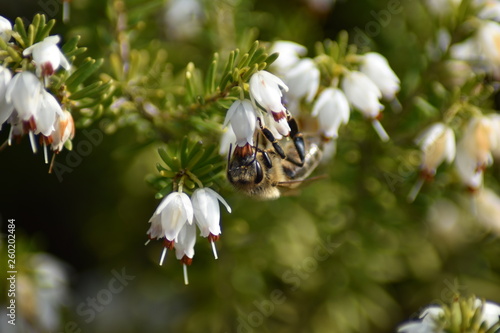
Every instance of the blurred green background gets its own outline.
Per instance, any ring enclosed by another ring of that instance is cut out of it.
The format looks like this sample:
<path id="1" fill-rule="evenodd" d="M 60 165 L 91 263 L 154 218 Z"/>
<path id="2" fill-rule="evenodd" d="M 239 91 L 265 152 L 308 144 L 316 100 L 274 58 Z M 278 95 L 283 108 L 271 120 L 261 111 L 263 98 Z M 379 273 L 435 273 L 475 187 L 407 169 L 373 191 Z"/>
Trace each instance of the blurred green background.
<path id="1" fill-rule="evenodd" d="M 335 158 L 317 169 L 314 175 L 328 175 L 327 179 L 308 183 L 295 195 L 268 202 L 255 201 L 234 192 L 227 183 L 222 183 L 220 191 L 234 210 L 232 214 L 222 213 L 222 238 L 217 244 L 220 259 L 214 261 L 208 241 L 198 240 L 193 265 L 188 268 L 190 285 L 183 285 L 182 267 L 170 252 L 162 268 L 158 264 L 162 246 L 158 241 L 144 246 L 149 219 L 159 203 L 154 197 L 155 192 L 144 180 L 147 174 L 156 172 L 155 165 L 159 160 L 154 144 L 142 145 L 150 139 L 135 126 L 125 125 L 105 138 L 59 181 L 55 175 L 48 174 L 41 154 L 32 155 L 27 139 L 0 152 L 0 210 L 3 233 L 8 219 L 16 219 L 18 268 L 29 270 L 22 258 L 38 251 L 50 253 L 68 265 L 69 277 L 69 297 L 61 313 L 61 325 L 57 332 L 216 332 L 389 332 L 430 302 L 450 301 L 455 293 L 472 294 L 500 303 L 500 241 L 481 227 L 467 210 L 471 198 L 455 181 L 450 167 L 443 167 L 434 183 L 425 186 L 414 204 L 406 203 L 406 195 L 416 180 L 419 159 L 412 141 L 416 134 L 437 117 L 417 111 L 412 105 L 412 98 L 434 79 L 424 58 L 425 44 L 439 24 L 431 20 L 424 1 L 400 1 L 401 13 L 393 16 L 367 45 L 386 56 L 403 83 L 399 97 L 404 111 L 396 113 L 387 108 L 383 122 L 392 140 L 383 145 L 366 121 L 354 113 L 348 126 L 341 130 Z M 237 48 L 247 27 L 256 27 L 258 40 L 292 40 L 308 47 L 312 56 L 315 43 L 326 38 L 335 39 L 340 30 L 348 30 L 353 37 L 389 5 L 385 0 L 338 1 L 328 10 L 317 12 L 305 1 L 205 1 L 205 30 L 193 38 L 178 41 L 168 34 L 164 21 L 165 1 L 126 1 L 132 23 L 141 22 L 132 46 L 141 49 L 157 38 L 167 51 L 175 72 L 180 72 L 190 60 L 202 67 L 208 63 L 212 52 Z M 75 34 L 82 34 L 81 45 L 88 47 L 90 56 L 106 58 L 110 51 L 109 33 L 114 29 L 107 17 L 108 2 L 99 0 L 73 0 L 70 24 L 62 24 L 59 11 L 54 17 L 59 20 L 53 32 L 67 38 Z M 135 277 L 89 320 L 76 309 L 107 287 L 116 271 Z M 0 14 L 13 21 L 16 16 L 29 18 L 42 10 L 40 3 L 60 6 L 58 1 L 17 1 L 0 4 Z M 487 171 L 486 183 L 498 193 L 500 169 L 498 162 Z M 449 218 L 450 210 L 458 212 L 458 224 L 447 229 L 435 222 Z M 429 218 L 429 208 L 437 203 L 445 209 Z M 86 137 L 77 129 L 75 144 Z M 56 159 L 64 162 L 68 153 L 63 151 Z M 2 143 L 8 134 L 4 127 L 0 135 Z M 90 129 L 100 129 L 98 120 Z"/>

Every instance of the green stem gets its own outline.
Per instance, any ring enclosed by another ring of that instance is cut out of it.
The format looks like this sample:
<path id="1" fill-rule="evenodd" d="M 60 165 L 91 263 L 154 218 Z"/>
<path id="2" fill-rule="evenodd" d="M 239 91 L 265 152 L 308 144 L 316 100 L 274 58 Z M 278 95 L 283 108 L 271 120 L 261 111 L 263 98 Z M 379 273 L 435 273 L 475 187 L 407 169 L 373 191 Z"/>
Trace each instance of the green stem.
<path id="1" fill-rule="evenodd" d="M 201 182 L 197 176 L 188 170 L 185 170 L 185 172 L 189 177 L 192 180 L 197 184 L 199 188 L 203 188 L 204 187 L 202 182 Z"/>

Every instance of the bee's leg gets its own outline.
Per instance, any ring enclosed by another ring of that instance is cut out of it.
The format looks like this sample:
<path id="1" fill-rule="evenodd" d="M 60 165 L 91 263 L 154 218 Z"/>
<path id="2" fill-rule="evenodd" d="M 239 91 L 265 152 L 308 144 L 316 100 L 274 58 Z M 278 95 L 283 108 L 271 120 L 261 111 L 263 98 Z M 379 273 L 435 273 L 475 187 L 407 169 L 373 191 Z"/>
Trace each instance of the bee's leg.
<path id="1" fill-rule="evenodd" d="M 264 163 L 267 168 L 271 168 L 272 166 L 272 161 L 267 151 L 259 149 L 257 150 L 260 152 L 261 152 L 263 160 Z"/>
<path id="2" fill-rule="evenodd" d="M 287 158 L 282 148 L 274 136 L 268 128 L 263 126 L 260 118 L 257 118 L 258 122 L 259 122 L 259 126 L 263 135 L 265 136 L 268 141 L 270 141 L 273 146 L 273 147 L 276 152 L 283 159 Z"/>
<path id="3" fill-rule="evenodd" d="M 289 114 L 288 122 L 290 129 L 290 135 L 293 140 L 297 153 L 300 159 L 300 162 L 294 161 L 291 160 L 289 161 L 299 166 L 303 166 L 305 159 L 305 145 L 302 133 L 299 131 L 297 123 L 295 119 L 290 115 Z"/>

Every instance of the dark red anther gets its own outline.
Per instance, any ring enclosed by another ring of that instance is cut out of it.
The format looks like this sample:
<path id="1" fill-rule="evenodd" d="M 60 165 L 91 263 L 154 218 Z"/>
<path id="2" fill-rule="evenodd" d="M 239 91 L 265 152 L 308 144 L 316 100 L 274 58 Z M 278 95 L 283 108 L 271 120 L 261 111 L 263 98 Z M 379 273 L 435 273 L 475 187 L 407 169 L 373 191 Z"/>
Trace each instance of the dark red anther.
<path id="1" fill-rule="evenodd" d="M 467 186 L 467 192 L 469 192 L 471 194 L 475 194 L 479 192 L 479 188 L 474 187 L 470 186 Z"/>
<path id="2" fill-rule="evenodd" d="M 373 119 L 378 120 L 379 120 L 379 121 L 383 119 L 383 113 L 381 112 L 379 112 L 377 116 Z"/>
<path id="3" fill-rule="evenodd" d="M 172 250 L 174 248 L 174 244 L 175 242 L 173 240 L 171 241 L 165 238 L 163 242 L 164 245 L 167 249 Z"/>
<path id="4" fill-rule="evenodd" d="M 211 232 L 208 236 L 209 243 L 210 242 L 214 242 L 219 240 L 220 239 L 220 235 L 213 235 Z"/>
<path id="5" fill-rule="evenodd" d="M 186 266 L 190 266 L 192 263 L 193 259 L 188 257 L 185 255 L 181 258 L 180 262 L 186 265 Z"/>
<path id="6" fill-rule="evenodd" d="M 30 131 L 36 131 L 37 127 L 36 128 L 36 123 L 34 117 L 30 117 L 28 121 L 23 121 L 23 131 L 26 133 Z"/>
<path id="7" fill-rule="evenodd" d="M 48 145 L 52 144 L 53 140 L 53 139 L 52 135 L 47 136 L 49 137 L 42 135 L 40 135 L 39 140 L 40 144 L 44 144 Z"/>
<path id="8" fill-rule="evenodd" d="M 46 62 L 41 65 L 42 72 L 42 76 L 47 77 L 45 76 L 50 76 L 54 74 L 54 70 L 51 63 L 50 62 Z"/>
<path id="9" fill-rule="evenodd" d="M 476 173 L 482 172 L 486 171 L 487 167 L 487 165 L 485 164 L 478 164 L 475 170 Z"/>
<path id="10" fill-rule="evenodd" d="M 420 177 L 426 181 L 428 181 L 429 182 L 434 180 L 435 172 L 430 171 L 426 169 L 422 169 L 420 172 Z"/>

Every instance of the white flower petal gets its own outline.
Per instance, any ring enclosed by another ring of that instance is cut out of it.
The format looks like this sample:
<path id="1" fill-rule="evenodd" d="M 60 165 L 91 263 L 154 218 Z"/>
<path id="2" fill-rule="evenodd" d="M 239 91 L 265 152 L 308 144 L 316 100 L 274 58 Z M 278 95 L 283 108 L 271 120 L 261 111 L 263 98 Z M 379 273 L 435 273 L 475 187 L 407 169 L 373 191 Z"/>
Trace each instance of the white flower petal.
<path id="1" fill-rule="evenodd" d="M 43 86 L 37 77 L 32 73 L 28 71 L 24 71 L 15 75 L 10 82 L 7 88 L 5 96 L 8 103 L 12 102 L 21 120 L 26 121 L 37 114 L 40 106 L 40 103 Z"/>
<path id="2" fill-rule="evenodd" d="M 264 70 L 256 72 L 252 75 L 249 82 L 251 99 L 258 104 L 268 112 L 275 112 L 286 111 L 286 110 L 281 101 L 282 94 L 281 89 L 288 91 L 288 87 L 276 76 Z"/>
<path id="3" fill-rule="evenodd" d="M 192 203 L 188 195 L 184 193 L 180 193 L 180 196 L 183 207 L 184 210 L 186 215 L 187 221 L 190 224 L 192 224 L 193 220 L 193 210 Z"/>
<path id="4" fill-rule="evenodd" d="M 9 69 L 3 66 L 0 66 L 0 130 L 2 125 L 11 115 L 14 108 L 12 103 L 7 102 L 6 98 L 6 94 L 7 88 L 12 78 L 12 75 Z"/>
<path id="5" fill-rule="evenodd" d="M 389 100 L 394 99 L 395 95 L 400 89 L 400 81 L 399 79 L 389 65 L 387 59 L 378 53 L 374 52 L 370 52 L 362 55 L 362 62 L 360 67 L 360 71 L 368 76 L 380 90 L 385 98 Z"/>
<path id="6" fill-rule="evenodd" d="M 40 104 L 40 108 L 38 113 L 35 118 L 36 125 L 37 127 L 36 134 L 41 133 L 46 136 L 48 136 L 55 130 L 53 125 L 54 125 L 56 118 L 56 114 L 61 117 L 63 114 L 61 107 L 55 97 L 44 89 L 42 89 Z"/>
<path id="7" fill-rule="evenodd" d="M 236 142 L 238 146 L 243 146 L 247 144 L 253 145 L 253 137 L 256 125 L 256 117 L 252 103 L 248 100 L 244 100 L 240 101 L 239 100 L 234 102 L 226 114 L 225 127 L 229 121 L 233 131 L 236 137 Z"/>
<path id="8" fill-rule="evenodd" d="M 173 241 L 181 229 L 187 222 L 192 223 L 193 214 L 191 201 L 185 193 L 173 192 L 163 199 L 150 220 L 151 223 L 157 223 L 159 216 L 161 219 L 161 223 L 164 235 L 169 241 Z"/>
<path id="9" fill-rule="evenodd" d="M 338 129 L 341 124 L 347 124 L 350 116 L 350 108 L 347 99 L 342 91 L 336 88 L 327 88 L 321 92 L 313 107 L 312 116 L 318 117 L 318 122 L 321 130 L 326 137 L 331 138 L 336 138 L 338 135 Z"/>
<path id="10" fill-rule="evenodd" d="M 196 242 L 196 229 L 195 225 L 185 224 L 178 234 L 175 240 L 174 246 L 175 248 L 176 257 L 179 261 L 185 256 L 192 259 L 194 256 L 195 251 L 194 250 L 194 246 Z"/>
<path id="11" fill-rule="evenodd" d="M 225 206 L 229 214 L 230 213 L 232 212 L 230 207 L 228 203 L 225 200 L 220 194 L 216 192 L 211 189 L 208 189 L 212 194 L 214 196 Z"/>
<path id="12" fill-rule="evenodd" d="M 352 105 L 364 114 L 366 118 L 372 119 L 376 118 L 383 109 L 384 107 L 379 101 L 382 95 L 378 87 L 363 73 L 355 71 L 348 72 L 342 81 L 342 89 L 351 105 Z"/>
<path id="13" fill-rule="evenodd" d="M 271 67 L 277 70 L 278 73 L 286 73 L 286 71 L 294 65 L 300 60 L 299 56 L 303 56 L 307 53 L 307 49 L 305 46 L 289 41 L 277 41 L 273 43 L 271 48 L 270 53 L 279 53 L 279 57 L 272 63 Z"/>
<path id="14" fill-rule="evenodd" d="M 299 100 L 305 97 L 306 102 L 311 102 L 316 94 L 319 87 L 320 72 L 313 60 L 309 58 L 306 58 L 301 60 L 284 75 L 284 80 L 289 88 L 287 96 L 289 98 L 293 98 Z"/>
<path id="15" fill-rule="evenodd" d="M 56 35 L 47 37 L 42 41 L 37 43 L 27 48 L 23 51 L 23 55 L 26 56 L 31 54 L 37 67 L 37 76 L 50 75 L 61 66 L 67 70 L 70 70 L 70 64 L 62 53 L 60 49 L 57 45 L 60 41 L 60 37 Z"/>
<path id="16" fill-rule="evenodd" d="M 9 20 L 1 16 L 0 17 L 0 38 L 7 42 L 10 40 L 12 32 L 12 25 Z"/>

